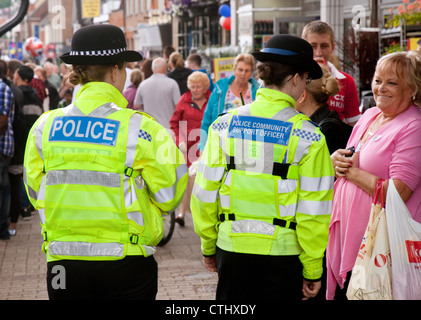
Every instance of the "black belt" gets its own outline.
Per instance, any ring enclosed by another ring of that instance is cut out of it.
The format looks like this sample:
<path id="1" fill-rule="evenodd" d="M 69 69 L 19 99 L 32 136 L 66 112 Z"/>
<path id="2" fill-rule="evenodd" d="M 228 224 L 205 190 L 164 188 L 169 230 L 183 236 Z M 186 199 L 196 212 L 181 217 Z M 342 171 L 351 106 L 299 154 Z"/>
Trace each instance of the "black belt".
<path id="1" fill-rule="evenodd" d="M 294 230 L 296 230 L 297 223 L 292 221 L 288 221 L 283 219 L 274 218 L 273 220 L 273 224 L 284 228 L 288 228 Z M 226 214 L 220 214 L 219 216 L 219 220 L 222 222 L 230 220 L 231 221 L 235 221 L 235 214 L 228 214 L 226 218 Z"/>
<path id="2" fill-rule="evenodd" d="M 283 219 L 274 218 L 273 220 L 273 224 L 281 227 L 288 228 L 294 230 L 296 230 L 297 223 L 292 221 L 283 220 Z"/>
<path id="3" fill-rule="evenodd" d="M 288 171 L 291 164 L 287 163 L 282 163 L 274 162 L 273 164 L 272 175 L 280 176 L 283 180 L 287 179 Z M 234 156 L 231 156 L 227 157 L 227 170 L 235 170 L 236 168 L 235 162 L 235 158 Z"/>

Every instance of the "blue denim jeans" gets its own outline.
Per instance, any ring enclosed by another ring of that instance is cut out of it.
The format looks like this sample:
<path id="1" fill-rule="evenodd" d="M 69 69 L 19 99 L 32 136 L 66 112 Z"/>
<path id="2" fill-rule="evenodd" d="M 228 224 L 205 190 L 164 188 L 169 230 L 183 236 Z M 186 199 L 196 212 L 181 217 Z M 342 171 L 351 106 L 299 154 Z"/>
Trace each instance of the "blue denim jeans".
<path id="1" fill-rule="evenodd" d="M 8 230 L 8 222 L 10 202 L 10 183 L 9 179 L 8 170 L 10 162 L 10 158 L 0 155 L 0 215 L 0 239 L 9 239 L 10 236 Z"/>

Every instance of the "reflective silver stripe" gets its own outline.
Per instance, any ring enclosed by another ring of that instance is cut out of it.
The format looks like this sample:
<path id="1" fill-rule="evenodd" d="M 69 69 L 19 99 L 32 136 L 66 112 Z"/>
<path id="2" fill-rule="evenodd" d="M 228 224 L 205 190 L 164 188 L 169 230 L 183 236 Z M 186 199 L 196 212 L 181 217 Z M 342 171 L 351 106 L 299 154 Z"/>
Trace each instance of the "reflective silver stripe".
<path id="1" fill-rule="evenodd" d="M 250 112 L 251 105 L 249 104 L 245 104 L 247 105 L 242 106 L 236 110 L 238 110 L 238 115 L 245 116 L 251 115 L 251 110 Z"/>
<path id="2" fill-rule="evenodd" d="M 232 233 L 250 233 L 268 235 L 272 236 L 274 234 L 275 230 L 275 225 L 261 221 L 253 220 L 240 220 L 236 221 L 232 221 L 231 230 Z"/>
<path id="3" fill-rule="evenodd" d="M 62 109 L 62 110 L 66 116 L 85 116 L 85 114 L 73 103 L 68 106 Z"/>
<path id="4" fill-rule="evenodd" d="M 145 183 L 144 179 L 140 176 L 139 176 L 135 178 L 135 181 L 137 189 L 140 190 L 144 188 L 145 188 Z"/>
<path id="5" fill-rule="evenodd" d="M 220 201 L 221 207 L 229 208 L 230 206 L 230 196 L 228 195 L 224 195 L 220 194 Z"/>
<path id="6" fill-rule="evenodd" d="M 109 102 L 95 109 L 90 113 L 86 115 L 73 103 L 66 107 L 62 109 L 62 110 L 66 116 L 79 116 L 100 117 L 104 117 L 104 118 L 117 111 L 122 110 L 117 105 L 111 102 Z"/>
<path id="7" fill-rule="evenodd" d="M 273 170 L 273 144 L 259 141 L 260 137 L 256 141 L 236 139 L 235 144 L 234 156 L 235 168 L 238 170 L 246 171 L 252 173 L 257 173 L 272 174 Z M 259 152 L 261 155 L 258 159 L 250 158 L 247 151 L 252 143 L 258 141 Z"/>
<path id="8" fill-rule="evenodd" d="M 304 158 L 308 153 L 308 151 L 313 142 L 308 140 L 302 139 L 300 139 L 298 143 L 296 151 L 294 157 L 293 164 L 298 164 L 302 158 Z"/>
<path id="9" fill-rule="evenodd" d="M 88 116 L 93 117 L 104 117 L 104 118 L 120 110 L 121 110 L 121 108 L 117 106 L 117 105 L 111 102 L 109 102 L 95 109 L 90 113 L 89 112 Z"/>
<path id="10" fill-rule="evenodd" d="M 321 136 L 315 133 L 316 127 L 311 123 L 307 121 L 303 121 L 302 128 L 303 129 L 294 129 L 294 131 L 293 135 L 299 137 L 299 140 L 296 152 L 294 156 L 293 164 L 296 164 L 303 158 L 307 155 L 310 147 L 313 143 L 316 140 L 314 140 L 310 138 L 305 138 L 306 135 L 311 136 L 316 135 Z M 296 133 L 300 131 L 300 134 Z"/>
<path id="11" fill-rule="evenodd" d="M 145 250 L 147 255 L 152 255 L 156 252 L 156 248 L 155 246 L 151 246 L 143 245 L 143 246 Z"/>
<path id="12" fill-rule="evenodd" d="M 283 121 L 287 121 L 291 118 L 299 114 L 295 109 L 291 108 L 283 108 L 270 119 L 273 119 Z M 245 116 L 251 116 L 251 106 L 252 105 L 248 104 L 237 109 L 238 111 L 238 115 Z"/>
<path id="13" fill-rule="evenodd" d="M 41 181 L 39 191 L 38 191 L 36 200 L 45 200 L 45 196 L 46 180 L 46 176 L 44 175 L 41 179 Z"/>
<path id="14" fill-rule="evenodd" d="M 209 191 L 205 190 L 195 183 L 193 187 L 193 189 L 192 194 L 194 194 L 201 202 L 210 203 L 214 203 L 216 200 L 218 195 L 218 191 L 220 190 Z"/>
<path id="15" fill-rule="evenodd" d="M 297 180 L 293 179 L 289 179 L 283 180 L 279 179 L 277 182 L 278 188 L 278 193 L 290 193 L 295 191 L 297 186 Z"/>
<path id="16" fill-rule="evenodd" d="M 82 170 L 56 170 L 47 172 L 47 185 L 72 184 L 91 185 L 106 186 L 104 187 L 119 188 L 120 186 L 120 174 L 107 172 L 88 171 Z"/>
<path id="17" fill-rule="evenodd" d="M 224 195 L 220 193 L 219 194 L 221 207 L 229 208 L 230 206 L 230 195 Z M 231 178 L 232 174 L 231 171 L 227 171 L 224 182 L 224 185 L 230 186 L 231 184 Z"/>
<path id="18" fill-rule="evenodd" d="M 209 167 L 205 165 L 201 160 L 198 167 L 198 171 L 201 172 L 205 179 L 211 181 L 217 181 L 221 180 L 225 171 L 225 167 Z"/>
<path id="19" fill-rule="evenodd" d="M 316 178 L 308 177 L 301 176 L 300 181 L 300 186 L 301 190 L 310 191 L 324 191 L 333 189 L 333 181 L 334 181 L 333 177 L 329 176 L 319 177 Z"/>
<path id="20" fill-rule="evenodd" d="M 41 209 L 38 209 L 39 216 L 40 218 L 41 224 L 44 224 L 46 219 L 45 218 L 45 209 L 43 208 L 39 208 Z"/>
<path id="21" fill-rule="evenodd" d="M 44 160 L 42 145 L 42 142 L 43 130 L 47 120 L 50 114 L 48 113 L 43 115 L 42 116 L 42 117 L 36 128 L 34 129 L 33 133 L 35 136 L 35 145 L 42 159 Z"/>
<path id="22" fill-rule="evenodd" d="M 173 199 L 175 196 L 176 189 L 179 181 L 188 171 L 187 166 L 184 164 L 180 165 L 176 168 L 176 180 L 172 186 L 170 187 L 161 189 L 157 192 L 152 194 L 153 198 L 159 203 L 164 203 L 168 201 Z"/>
<path id="23" fill-rule="evenodd" d="M 297 212 L 309 215 L 324 215 L 331 214 L 332 210 L 332 201 L 307 201 L 299 200 L 297 208 Z"/>
<path id="24" fill-rule="evenodd" d="M 231 171 L 228 171 L 225 178 L 224 184 L 227 185 L 231 185 L 231 178 L 232 174 Z"/>
<path id="25" fill-rule="evenodd" d="M 76 242 L 68 242 L 52 241 L 49 245 L 49 253 L 52 255 L 79 256 L 94 257 L 123 257 L 124 249 L 124 245 L 119 243 L 102 243 Z"/>
<path id="26" fill-rule="evenodd" d="M 271 118 L 273 119 L 283 121 L 287 121 L 298 114 L 299 114 L 296 110 L 290 107 L 289 108 L 285 108 L 281 110 L 276 114 Z"/>
<path id="27" fill-rule="evenodd" d="M 131 168 L 133 167 L 133 165 L 135 158 L 135 153 L 138 141 L 138 133 L 140 129 L 142 121 L 142 116 L 139 114 L 133 114 L 129 121 L 128 136 L 127 140 L 126 155 L 125 166 Z"/>
<path id="28" fill-rule="evenodd" d="M 281 218 L 282 217 L 294 217 L 296 214 L 296 209 L 297 207 L 295 203 L 293 204 L 288 205 L 284 206 L 285 205 L 279 205 L 279 210 Z"/>
<path id="29" fill-rule="evenodd" d="M 27 185 L 28 193 L 31 198 L 36 199 L 38 198 L 38 196 L 37 192 L 33 190 L 30 186 Z"/>
<path id="30" fill-rule="evenodd" d="M 129 121 L 127 142 L 126 149 L 126 153 L 125 166 L 128 168 L 132 168 L 134 164 L 135 158 L 135 154 L 138 141 L 138 135 L 137 133 L 141 126 L 142 118 L 141 114 L 133 114 Z M 145 182 L 141 176 L 136 177 L 134 181 L 135 185 L 131 184 L 130 178 L 125 175 L 123 176 L 124 196 L 126 209 L 138 200 L 136 192 L 136 186 L 139 190 L 145 188 Z M 143 221 L 143 215 L 142 217 L 142 223 Z"/>
<path id="31" fill-rule="evenodd" d="M 128 212 L 127 214 L 127 218 L 132 220 L 136 222 L 138 225 L 143 226 L 144 224 L 143 215 L 139 212 Z"/>
<path id="32" fill-rule="evenodd" d="M 133 182 L 136 184 L 130 183 L 134 180 L 130 180 L 131 178 L 124 175 L 123 178 L 123 187 L 125 203 L 126 208 L 130 207 L 132 204 L 138 200 L 136 192 L 136 189 L 141 190 L 145 187 L 145 183 L 142 177 L 140 176 L 136 177 Z"/>
<path id="33" fill-rule="evenodd" d="M 123 185 L 124 186 L 123 188 L 125 204 L 126 208 L 130 207 L 136 200 L 137 202 L 137 195 L 135 190 L 134 185 L 129 183 L 130 182 L 130 178 L 126 176 L 124 176 Z"/>

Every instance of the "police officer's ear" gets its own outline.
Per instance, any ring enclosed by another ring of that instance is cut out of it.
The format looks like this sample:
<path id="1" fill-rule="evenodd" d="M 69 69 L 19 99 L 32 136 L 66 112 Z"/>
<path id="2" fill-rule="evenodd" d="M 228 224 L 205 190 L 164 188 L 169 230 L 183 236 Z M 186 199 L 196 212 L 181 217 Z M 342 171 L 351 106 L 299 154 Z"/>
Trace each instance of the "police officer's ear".
<path id="1" fill-rule="evenodd" d="M 114 65 L 111 69 L 111 79 L 115 82 L 117 79 L 119 75 L 119 69 L 118 65 Z"/>

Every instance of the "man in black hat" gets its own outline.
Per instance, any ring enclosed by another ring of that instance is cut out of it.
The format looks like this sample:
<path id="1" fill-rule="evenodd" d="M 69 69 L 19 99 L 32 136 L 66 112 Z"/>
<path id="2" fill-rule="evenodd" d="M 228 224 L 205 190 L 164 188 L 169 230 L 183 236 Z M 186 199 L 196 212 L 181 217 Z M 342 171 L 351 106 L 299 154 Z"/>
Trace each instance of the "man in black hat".
<path id="1" fill-rule="evenodd" d="M 25 150 L 25 181 L 30 200 L 40 214 L 44 243 L 43 249 L 47 256 L 47 286 L 50 299 L 155 299 L 157 291 L 157 264 L 153 255 L 163 233 L 163 220 L 161 214 L 173 210 L 182 201 L 187 182 L 187 168 L 182 154 L 177 148 L 168 132 L 148 115 L 126 108 L 128 103 L 122 94 L 126 78 L 126 62 L 140 61 L 143 57 L 136 51 L 128 50 L 124 34 L 120 28 L 110 25 L 91 25 L 80 29 L 73 35 L 71 51 L 59 57 L 66 63 L 73 65 L 73 71 L 68 78 L 73 85 L 81 84 L 73 103 L 68 106 L 43 114 L 33 127 Z M 56 280 L 61 276 L 65 277 L 65 284 Z"/>
<path id="2" fill-rule="evenodd" d="M 219 117 L 209 128 L 209 136 L 201 160 L 192 194 L 191 205 L 195 229 L 201 238 L 205 265 L 209 271 L 218 271 L 217 299 L 259 299 L 294 300 L 314 298 L 321 287 L 322 261 L 327 243 L 332 201 L 334 173 L 325 138 L 318 127 L 313 124 L 307 116 L 299 113 L 294 109 L 295 103 L 311 80 L 322 77 L 322 71 L 317 62 L 313 60 L 313 51 L 309 43 L 300 38 L 289 35 L 276 35 L 270 39 L 263 51 L 252 53 L 258 61 L 257 75 L 264 83 L 264 88 L 258 89 L 255 101 Z"/>

